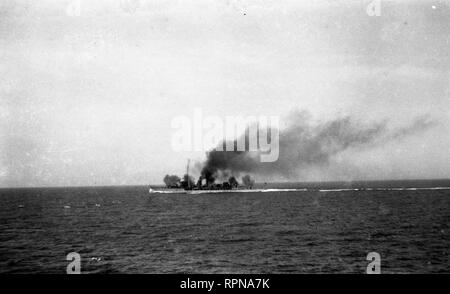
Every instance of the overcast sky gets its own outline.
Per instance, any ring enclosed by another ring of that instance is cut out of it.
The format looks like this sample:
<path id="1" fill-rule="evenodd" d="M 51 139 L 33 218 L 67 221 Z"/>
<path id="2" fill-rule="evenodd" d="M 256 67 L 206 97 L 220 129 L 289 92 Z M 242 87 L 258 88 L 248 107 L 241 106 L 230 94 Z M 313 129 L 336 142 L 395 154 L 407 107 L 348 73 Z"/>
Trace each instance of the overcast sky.
<path id="1" fill-rule="evenodd" d="M 422 178 L 450 178 L 450 7 L 447 1 L 381 1 L 381 16 L 369 16 L 366 12 L 367 1 L 238 1 L 234 0 L 194 1 L 141 0 L 136 7 L 126 1 L 80 1 L 80 15 L 69 6 L 78 1 L 17 1 L 1 0 L 0 5 L 0 186 L 108 185 L 161 183 L 165 173 L 183 173 L 187 158 L 202 160 L 204 152 L 173 152 L 171 120 L 178 115 L 192 116 L 195 107 L 200 107 L 205 115 L 277 115 L 284 117 L 294 110 L 307 110 L 317 121 L 347 115 L 369 121 L 387 120 L 392 127 L 406 125 L 421 115 L 431 119 L 437 123 L 426 131 L 367 150 L 348 150 L 325 169 L 311 171 L 291 180 L 338 180 Z"/>

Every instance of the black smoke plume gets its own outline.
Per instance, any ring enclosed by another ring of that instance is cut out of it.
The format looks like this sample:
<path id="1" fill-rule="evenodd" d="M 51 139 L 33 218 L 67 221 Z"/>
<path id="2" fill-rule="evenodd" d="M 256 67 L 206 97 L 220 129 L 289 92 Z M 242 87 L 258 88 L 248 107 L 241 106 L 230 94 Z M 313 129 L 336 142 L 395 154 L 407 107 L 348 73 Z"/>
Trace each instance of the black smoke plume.
<path id="1" fill-rule="evenodd" d="M 332 157 L 350 148 L 370 148 L 397 139 L 412 135 L 425 130 L 433 126 L 434 122 L 421 118 L 416 119 L 413 123 L 403 128 L 389 129 L 386 121 L 371 123 L 364 123 L 354 119 L 349 116 L 315 124 L 307 112 L 296 112 L 290 116 L 286 127 L 280 130 L 279 141 L 279 159 L 274 162 L 261 162 L 257 152 L 241 151 L 218 151 L 214 149 L 208 152 L 206 161 L 201 166 L 201 176 L 213 183 L 215 179 L 232 175 L 237 176 L 242 173 L 250 173 L 263 175 L 289 177 L 295 175 L 300 169 L 319 166 L 326 166 Z M 246 136 L 246 145 L 248 146 L 248 131 L 241 136 Z M 222 146 L 226 143 L 221 141 Z"/>

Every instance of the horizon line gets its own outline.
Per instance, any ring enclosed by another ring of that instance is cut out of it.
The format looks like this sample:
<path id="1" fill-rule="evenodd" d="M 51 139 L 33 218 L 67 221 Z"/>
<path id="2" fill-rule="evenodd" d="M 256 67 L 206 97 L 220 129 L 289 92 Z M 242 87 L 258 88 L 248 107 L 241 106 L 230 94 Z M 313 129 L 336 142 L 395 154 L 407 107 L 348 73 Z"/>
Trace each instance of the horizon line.
<path id="1" fill-rule="evenodd" d="M 392 182 L 409 181 L 441 181 L 450 180 L 450 178 L 416 178 L 414 179 L 392 179 L 360 180 L 336 180 L 314 181 L 284 181 L 260 182 L 255 184 L 269 184 L 292 183 L 306 184 L 327 183 L 344 183 L 377 182 L 381 182 L 388 181 Z M 0 190 L 7 189 L 46 189 L 69 188 L 97 188 L 120 187 L 133 187 L 156 186 L 164 186 L 164 182 L 159 184 L 130 184 L 108 185 L 78 185 L 56 186 L 12 186 L 0 187 Z"/>

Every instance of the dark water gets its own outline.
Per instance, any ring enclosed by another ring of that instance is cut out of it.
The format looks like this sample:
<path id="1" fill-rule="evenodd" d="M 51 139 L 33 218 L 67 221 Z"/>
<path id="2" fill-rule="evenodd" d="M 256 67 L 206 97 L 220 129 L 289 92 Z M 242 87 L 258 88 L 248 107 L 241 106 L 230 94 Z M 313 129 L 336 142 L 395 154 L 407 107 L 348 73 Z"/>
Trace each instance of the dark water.
<path id="1" fill-rule="evenodd" d="M 376 251 L 381 255 L 381 270 L 385 273 L 450 273 L 450 224 L 450 190 L 392 190 L 262 193 L 203 195 L 162 195 L 150 197 L 146 187 L 108 187 L 104 188 L 62 188 L 0 189 L 0 273 L 65 273 L 67 264 L 66 255 L 73 251 L 81 254 L 81 271 L 88 273 L 365 273 L 367 264 L 366 257 L 369 252 Z M 383 182 L 342 184 L 309 184 L 314 187 L 345 188 L 358 186 L 375 187 L 423 187 L 450 186 L 450 181 Z"/>

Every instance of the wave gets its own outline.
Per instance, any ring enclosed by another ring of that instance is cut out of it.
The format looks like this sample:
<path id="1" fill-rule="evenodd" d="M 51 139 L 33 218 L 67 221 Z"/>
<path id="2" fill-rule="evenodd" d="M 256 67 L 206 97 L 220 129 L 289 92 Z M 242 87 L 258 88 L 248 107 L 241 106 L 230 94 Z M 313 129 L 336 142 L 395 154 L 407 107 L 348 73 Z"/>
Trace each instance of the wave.
<path id="1" fill-rule="evenodd" d="M 149 192 L 151 194 L 184 194 L 193 195 L 208 194 L 231 193 L 257 193 L 280 192 L 338 192 L 355 191 L 359 192 L 370 191 L 405 191 L 428 190 L 450 190 L 450 187 L 402 187 L 400 188 L 355 188 L 333 189 L 317 189 L 295 188 L 284 188 L 254 189 L 248 189 L 226 190 L 156 190 L 150 189 Z"/>
<path id="2" fill-rule="evenodd" d="M 358 191 L 361 189 L 320 189 L 319 192 L 335 192 L 350 191 Z"/>
<path id="3" fill-rule="evenodd" d="M 407 187 L 403 188 L 373 188 L 373 190 L 380 191 L 407 191 L 426 190 L 450 190 L 450 187 Z M 366 190 L 368 190 L 367 188 Z"/>

